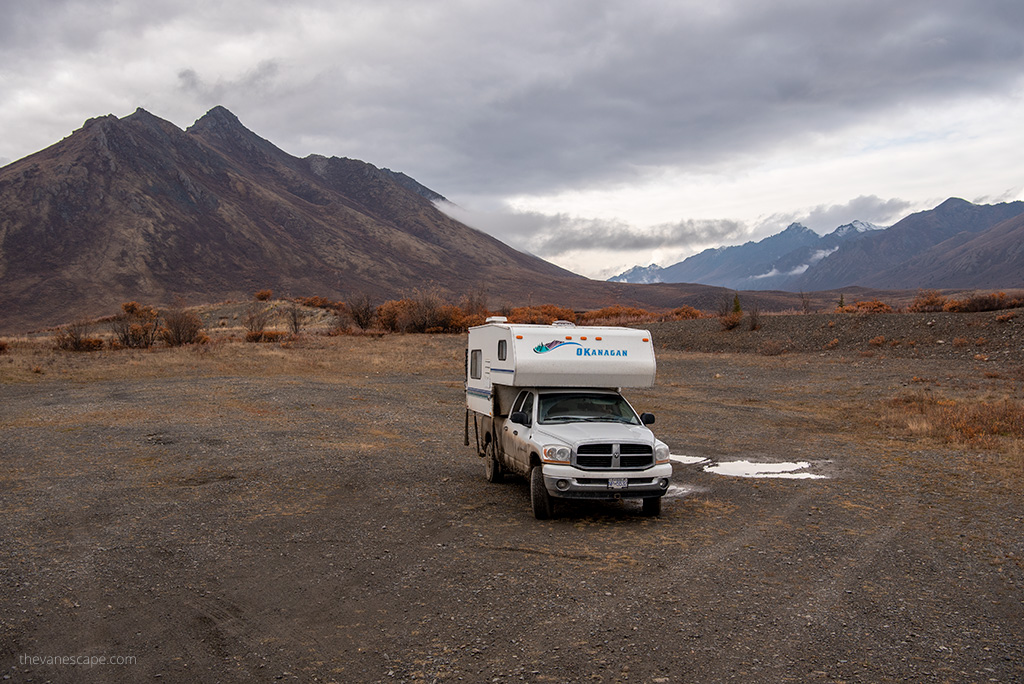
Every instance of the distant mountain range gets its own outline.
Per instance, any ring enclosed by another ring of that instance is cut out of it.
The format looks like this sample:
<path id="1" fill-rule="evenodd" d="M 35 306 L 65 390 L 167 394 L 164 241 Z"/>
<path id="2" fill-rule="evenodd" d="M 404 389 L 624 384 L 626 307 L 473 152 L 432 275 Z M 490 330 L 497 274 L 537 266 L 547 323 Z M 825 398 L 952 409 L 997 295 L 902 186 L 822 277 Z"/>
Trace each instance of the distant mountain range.
<path id="1" fill-rule="evenodd" d="M 931 210 L 913 214 L 887 228 L 857 221 L 841 226 L 824 237 L 797 223 L 770 237 L 741 245 L 709 249 L 668 267 L 638 266 L 609 280 L 616 282 L 645 283 L 697 283 L 739 290 L 783 290 L 791 292 L 830 290 L 853 286 L 881 289 L 948 288 L 1012 288 L 1024 286 L 1024 201 L 980 206 L 953 197 Z"/>

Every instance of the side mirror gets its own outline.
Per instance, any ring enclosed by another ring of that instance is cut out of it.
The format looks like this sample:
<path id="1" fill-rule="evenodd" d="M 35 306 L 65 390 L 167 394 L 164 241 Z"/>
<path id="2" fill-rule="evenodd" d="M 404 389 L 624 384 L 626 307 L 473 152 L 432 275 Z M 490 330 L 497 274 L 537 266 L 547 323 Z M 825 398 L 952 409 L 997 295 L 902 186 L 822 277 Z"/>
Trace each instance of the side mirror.
<path id="1" fill-rule="evenodd" d="M 647 425 L 654 424 L 656 419 L 654 414 L 645 412 L 640 415 L 640 419 L 643 425 Z"/>
<path id="2" fill-rule="evenodd" d="M 510 422 L 523 425 L 527 425 L 529 421 L 529 417 L 528 414 L 522 411 L 515 411 L 510 414 L 509 418 Z"/>

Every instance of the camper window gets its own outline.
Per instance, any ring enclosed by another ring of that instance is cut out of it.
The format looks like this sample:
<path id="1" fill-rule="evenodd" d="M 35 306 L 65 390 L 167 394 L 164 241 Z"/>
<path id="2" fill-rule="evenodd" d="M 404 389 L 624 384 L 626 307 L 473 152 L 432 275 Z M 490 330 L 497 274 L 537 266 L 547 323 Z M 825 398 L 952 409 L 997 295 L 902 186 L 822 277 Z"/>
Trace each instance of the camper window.
<path id="1" fill-rule="evenodd" d="M 507 357 L 507 340 L 500 340 L 498 343 L 498 347 L 497 354 L 498 360 L 504 361 Z"/>
<path id="2" fill-rule="evenodd" d="M 482 376 L 482 350 L 472 350 L 470 357 L 470 375 L 472 379 L 480 379 Z"/>

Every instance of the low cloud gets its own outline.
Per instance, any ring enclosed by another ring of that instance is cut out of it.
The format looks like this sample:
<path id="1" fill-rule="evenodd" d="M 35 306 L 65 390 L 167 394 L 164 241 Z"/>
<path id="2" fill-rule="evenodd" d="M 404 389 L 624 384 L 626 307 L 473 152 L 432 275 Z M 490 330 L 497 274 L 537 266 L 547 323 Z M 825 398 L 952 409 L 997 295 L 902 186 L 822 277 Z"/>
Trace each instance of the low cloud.
<path id="1" fill-rule="evenodd" d="M 785 272 L 780 271 L 776 268 L 771 269 L 770 271 L 764 274 L 752 276 L 752 279 L 761 279 L 778 276 L 792 276 L 801 275 L 809 269 L 810 264 L 803 264 Z"/>
<path id="2" fill-rule="evenodd" d="M 809 264 L 813 265 L 830 255 L 838 251 L 839 247 L 837 246 L 829 249 L 818 250 L 812 253 L 809 260 Z"/>
<path id="3" fill-rule="evenodd" d="M 573 217 L 563 214 L 550 215 L 534 212 L 493 211 L 485 212 L 467 210 L 452 204 L 441 203 L 438 207 L 449 215 L 470 226 L 494 236 L 512 246 L 544 258 L 553 258 L 572 252 L 626 250 L 630 251 L 681 250 L 742 238 L 746 235 L 746 226 L 740 222 L 729 220 L 689 220 L 643 228 L 630 225 L 624 221 Z"/>

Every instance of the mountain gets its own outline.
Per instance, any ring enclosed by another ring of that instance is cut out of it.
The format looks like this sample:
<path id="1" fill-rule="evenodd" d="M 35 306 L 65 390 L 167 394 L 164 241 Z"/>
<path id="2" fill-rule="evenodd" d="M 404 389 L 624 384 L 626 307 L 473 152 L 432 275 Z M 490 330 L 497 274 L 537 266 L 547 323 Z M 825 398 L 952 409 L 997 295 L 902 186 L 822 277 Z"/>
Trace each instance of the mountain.
<path id="1" fill-rule="evenodd" d="M 805 272 L 809 267 L 835 251 L 845 241 L 854 239 L 878 227 L 860 221 L 837 228 L 833 233 L 823 237 L 799 223 L 792 224 L 783 231 L 756 242 L 751 241 L 742 245 L 708 249 L 669 267 L 636 267 L 611 279 L 615 282 L 645 283 L 658 282 L 674 283 L 689 282 L 719 286 L 737 290 L 758 290 L 781 289 L 795 277 Z"/>
<path id="2" fill-rule="evenodd" d="M 654 264 L 644 267 L 639 265 L 634 267 L 623 273 L 608 279 L 611 282 L 642 284 L 658 283 L 662 282 L 661 273 L 664 269 Z"/>
<path id="3" fill-rule="evenodd" d="M 1024 284 L 1024 214 L 1020 214 L 978 234 L 960 233 L 892 269 L 878 275 L 877 280 L 887 287 L 900 288 L 912 287 L 907 283 L 915 283 L 914 287 L 931 288 L 959 288 L 998 289 Z"/>
<path id="4" fill-rule="evenodd" d="M 380 300 L 435 286 L 448 293 L 466 293 L 484 288 L 513 300 L 526 297 L 542 284 L 566 290 L 587 280 L 533 256 L 525 255 L 435 209 L 433 201 L 444 198 L 407 176 L 357 160 L 313 155 L 300 160 L 246 129 L 230 111 L 217 106 L 185 131 L 141 109 L 122 119 L 112 115 L 95 118 L 55 145 L 0 169 L 0 295 L 5 304 L 0 329 L 59 323 L 73 317 L 111 313 L 127 300 L 169 303 L 177 295 L 201 302 L 250 297 L 254 290 L 269 288 L 282 295 L 340 298 L 364 292 Z"/>
<path id="5" fill-rule="evenodd" d="M 669 267 L 635 268 L 613 279 L 618 282 L 693 282 L 740 290 L 825 291 L 854 286 L 875 289 L 962 288 L 1010 288 L 1024 286 L 1024 248 L 1020 241 L 1024 234 L 1014 220 L 1024 214 L 1024 202 L 977 205 L 952 197 L 933 209 L 913 214 L 886 228 L 858 221 L 840 227 L 823 237 L 797 223 L 778 234 L 742 245 L 707 250 Z"/>
<path id="6" fill-rule="evenodd" d="M 909 264 L 933 249 L 931 259 L 940 258 L 941 252 L 954 248 L 975 236 L 979 236 L 1001 223 L 1024 213 L 1024 201 L 991 205 L 976 205 L 957 198 L 950 198 L 932 210 L 919 212 L 906 217 L 884 231 L 875 232 L 849 244 L 824 259 L 794 281 L 794 286 L 804 290 L 832 289 L 849 285 L 883 288 L 893 287 L 895 282 L 914 282 L 910 287 L 957 287 L 954 283 L 941 280 L 925 269 L 910 270 Z M 1010 253 L 1003 254 L 991 253 L 991 266 L 997 271 L 1003 270 L 999 263 L 1011 257 Z M 994 286 L 1001 287 L 1020 287 L 1024 281 L 1017 279 Z M 959 285 L 966 287 L 993 287 L 978 281 Z"/>

